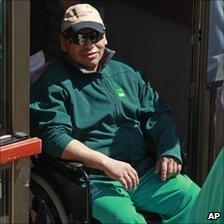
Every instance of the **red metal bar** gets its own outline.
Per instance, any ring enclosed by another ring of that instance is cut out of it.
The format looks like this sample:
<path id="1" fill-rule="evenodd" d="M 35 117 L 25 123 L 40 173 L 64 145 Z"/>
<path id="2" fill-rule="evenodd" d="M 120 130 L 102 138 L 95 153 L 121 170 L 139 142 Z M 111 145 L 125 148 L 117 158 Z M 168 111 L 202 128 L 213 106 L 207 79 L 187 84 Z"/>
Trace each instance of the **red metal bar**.
<path id="1" fill-rule="evenodd" d="M 12 161 L 17 160 L 34 155 L 36 155 L 40 153 L 41 151 L 41 141 L 40 139 L 35 137 L 36 138 L 32 138 L 14 143 L 10 144 L 0 147 L 0 164 L 4 164 Z"/>

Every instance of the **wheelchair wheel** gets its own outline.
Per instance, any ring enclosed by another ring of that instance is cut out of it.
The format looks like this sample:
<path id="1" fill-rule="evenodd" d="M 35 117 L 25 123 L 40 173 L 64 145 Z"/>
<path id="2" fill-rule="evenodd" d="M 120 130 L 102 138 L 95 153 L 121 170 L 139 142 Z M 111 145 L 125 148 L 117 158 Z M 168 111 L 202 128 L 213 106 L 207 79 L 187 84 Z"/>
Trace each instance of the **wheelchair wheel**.
<path id="1" fill-rule="evenodd" d="M 33 173 L 31 174 L 30 189 L 30 205 L 29 220 L 29 224 L 68 224 L 69 220 L 67 215 L 60 200 L 57 195 L 52 188 L 44 179 L 37 175 Z"/>

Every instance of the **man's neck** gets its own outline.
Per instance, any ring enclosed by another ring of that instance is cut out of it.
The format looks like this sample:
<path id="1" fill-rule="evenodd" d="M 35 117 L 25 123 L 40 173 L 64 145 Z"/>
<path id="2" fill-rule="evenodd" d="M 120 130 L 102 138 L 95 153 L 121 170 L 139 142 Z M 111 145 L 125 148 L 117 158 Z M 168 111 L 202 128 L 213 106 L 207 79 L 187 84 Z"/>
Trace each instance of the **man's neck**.
<path id="1" fill-rule="evenodd" d="M 74 66 L 81 71 L 81 72 L 85 74 L 89 74 L 99 72 L 103 71 L 102 70 L 108 63 L 115 53 L 115 51 L 111 50 L 107 48 L 106 48 L 103 56 L 98 65 L 96 68 L 90 69 L 92 68 L 87 68 L 82 65 L 77 63 L 73 60 L 71 58 L 67 53 L 63 55 L 63 58 L 67 61 L 73 66 Z"/>

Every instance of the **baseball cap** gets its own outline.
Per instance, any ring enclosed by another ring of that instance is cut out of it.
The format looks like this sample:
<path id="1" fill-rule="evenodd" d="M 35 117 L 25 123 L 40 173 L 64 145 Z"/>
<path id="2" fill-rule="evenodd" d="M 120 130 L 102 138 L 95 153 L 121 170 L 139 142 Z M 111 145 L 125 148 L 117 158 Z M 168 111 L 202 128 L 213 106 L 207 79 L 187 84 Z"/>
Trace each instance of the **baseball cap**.
<path id="1" fill-rule="evenodd" d="M 77 5 L 70 6 L 66 11 L 62 20 L 61 27 L 61 32 L 63 32 L 67 30 L 67 29 L 71 29 L 74 33 L 84 28 L 91 28 L 101 33 L 105 33 L 105 27 L 100 15 L 98 11 L 92 6 L 88 4 L 75 4 Z"/>

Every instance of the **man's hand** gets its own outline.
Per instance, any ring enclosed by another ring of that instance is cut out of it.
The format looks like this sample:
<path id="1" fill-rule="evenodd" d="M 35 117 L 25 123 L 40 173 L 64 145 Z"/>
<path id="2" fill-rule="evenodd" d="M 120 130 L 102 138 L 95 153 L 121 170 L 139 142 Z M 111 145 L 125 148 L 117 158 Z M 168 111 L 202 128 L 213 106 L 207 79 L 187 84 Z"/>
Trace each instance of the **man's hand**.
<path id="1" fill-rule="evenodd" d="M 137 173 L 135 169 L 128 163 L 112 159 L 108 157 L 104 163 L 104 171 L 107 176 L 115 180 L 121 181 L 120 182 L 126 190 L 131 189 L 132 189 L 138 185 L 139 183 L 139 178 Z"/>
<path id="2" fill-rule="evenodd" d="M 156 166 L 156 173 L 160 173 L 161 177 L 161 180 L 164 181 L 172 176 L 174 176 L 180 173 L 182 168 L 182 167 L 179 161 L 176 159 L 172 157 L 168 157 L 162 157 L 157 161 Z"/>
<path id="3" fill-rule="evenodd" d="M 139 178 L 137 173 L 135 169 L 128 163 L 116 160 L 109 157 L 101 153 L 96 151 L 89 148 L 78 140 L 75 139 L 71 141 L 70 142 L 63 151 L 61 159 L 67 159 L 80 161 L 84 163 L 85 165 L 94 169 L 98 169 L 104 171 L 106 175 L 112 179 L 119 181 L 123 186 L 126 189 L 131 189 L 135 187 L 139 184 Z"/>

